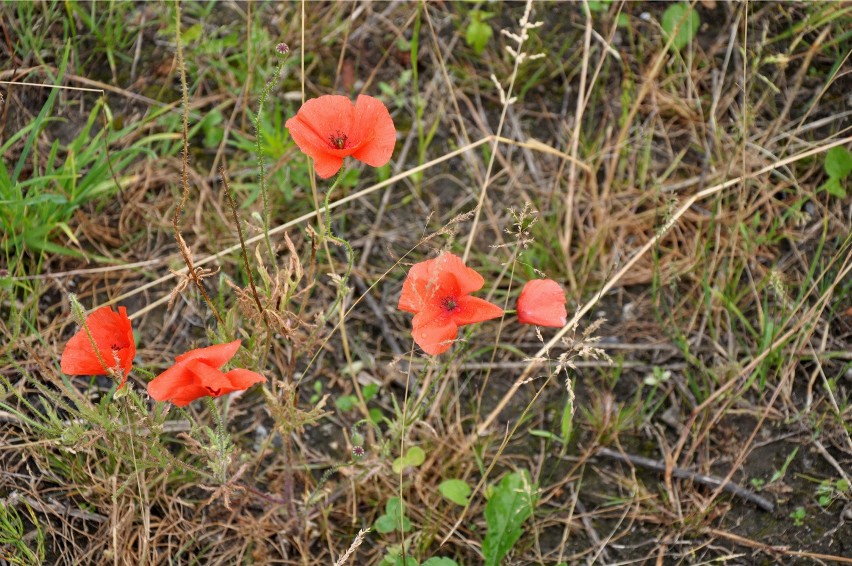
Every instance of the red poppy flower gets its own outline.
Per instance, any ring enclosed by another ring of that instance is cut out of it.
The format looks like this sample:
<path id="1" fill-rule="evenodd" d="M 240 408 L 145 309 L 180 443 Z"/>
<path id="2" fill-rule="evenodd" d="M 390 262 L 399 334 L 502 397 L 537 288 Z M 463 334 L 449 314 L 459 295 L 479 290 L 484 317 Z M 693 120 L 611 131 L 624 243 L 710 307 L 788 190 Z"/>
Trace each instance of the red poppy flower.
<path id="1" fill-rule="evenodd" d="M 415 313 L 412 334 L 415 341 L 427 354 L 436 355 L 447 351 L 458 334 L 458 327 L 500 317 L 503 312 L 501 308 L 484 300 L 468 295 L 484 286 L 484 278 L 475 271 L 465 266 L 460 258 L 450 253 L 445 253 L 437 258 L 415 264 L 409 272 L 403 286 L 398 306 L 400 310 Z"/>
<path id="2" fill-rule="evenodd" d="M 102 306 L 86 316 L 86 326 L 91 334 L 91 340 L 85 328 L 81 328 L 67 343 L 61 357 L 60 366 L 62 372 L 68 375 L 108 375 L 113 374 L 120 378 L 119 389 L 123 387 L 129 374 L 136 351 L 130 320 L 127 315 L 125 307 L 118 307 L 118 313 L 114 312 L 110 306 Z M 97 346 L 97 352 L 92 342 Z"/>
<path id="3" fill-rule="evenodd" d="M 305 102 L 296 115 L 288 120 L 285 125 L 301 151 L 313 159 L 316 172 L 321 178 L 329 178 L 341 168 L 344 158 L 350 156 L 373 167 L 383 166 L 390 160 L 396 141 L 396 131 L 388 110 L 379 99 L 364 95 L 359 95 L 354 105 L 348 97 L 337 95 L 325 95 Z"/>
<path id="4" fill-rule="evenodd" d="M 177 406 L 182 407 L 197 399 L 208 396 L 218 397 L 237 390 L 244 390 L 256 383 L 265 382 L 266 378 L 255 372 L 244 369 L 234 369 L 225 373 L 220 370 L 237 352 L 241 344 L 240 339 L 232 342 L 193 350 L 176 357 L 173 366 L 153 379 L 148 385 L 148 394 L 157 401 L 169 401 Z"/>
<path id="5" fill-rule="evenodd" d="M 530 324 L 549 327 L 563 327 L 567 322 L 567 313 L 565 305 L 566 301 L 563 291 L 559 284 L 552 280 L 547 279 L 529 280 L 522 290 L 517 302 L 517 313 L 519 321 L 524 324 Z"/>

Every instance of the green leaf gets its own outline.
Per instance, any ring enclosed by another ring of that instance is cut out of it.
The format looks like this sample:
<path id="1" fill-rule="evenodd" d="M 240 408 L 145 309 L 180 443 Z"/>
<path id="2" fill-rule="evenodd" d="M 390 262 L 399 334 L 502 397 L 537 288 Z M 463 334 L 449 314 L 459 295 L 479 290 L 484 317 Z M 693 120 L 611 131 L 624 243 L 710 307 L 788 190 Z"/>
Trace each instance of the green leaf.
<path id="1" fill-rule="evenodd" d="M 350 395 L 346 395 L 348 396 L 343 396 L 336 399 L 334 404 L 337 409 L 343 411 L 347 411 L 351 410 L 356 406 L 357 402 L 357 397 Z"/>
<path id="2" fill-rule="evenodd" d="M 385 513 L 392 516 L 398 516 L 404 513 L 405 509 L 405 503 L 397 497 L 392 497 L 386 502 Z"/>
<path id="3" fill-rule="evenodd" d="M 362 394 L 364 398 L 365 402 L 371 400 L 378 392 L 379 388 L 378 384 L 371 383 L 365 386 L 362 390 Z"/>
<path id="4" fill-rule="evenodd" d="M 425 452 L 420 447 L 414 446 L 409 449 L 405 455 L 405 456 L 395 459 L 392 465 L 392 469 L 397 475 L 406 467 L 410 466 L 415 467 L 421 465 L 425 460 Z"/>
<path id="5" fill-rule="evenodd" d="M 444 497 L 454 503 L 461 506 L 467 505 L 471 491 L 470 487 L 465 481 L 457 479 L 449 479 L 442 482 L 439 486 L 439 490 Z"/>
<path id="6" fill-rule="evenodd" d="M 680 26 L 674 38 L 673 49 L 680 51 L 693 40 L 697 33 L 700 26 L 700 20 L 698 14 L 685 3 L 679 2 L 669 5 L 663 14 L 661 25 L 668 41 L 671 36 L 680 23 Z"/>
<path id="7" fill-rule="evenodd" d="M 181 36 L 181 40 L 184 45 L 191 43 L 197 40 L 201 37 L 203 30 L 203 26 L 199 23 L 198 23 L 182 31 Z"/>
<path id="8" fill-rule="evenodd" d="M 370 421 L 376 424 L 381 423 L 384 418 L 384 415 L 381 409 L 377 408 L 370 408 L 369 411 L 369 417 Z"/>
<path id="9" fill-rule="evenodd" d="M 392 516 L 386 515 L 381 515 L 375 522 L 374 527 L 376 531 L 383 534 L 387 534 L 393 532 L 396 528 L 396 522 Z"/>
<path id="10" fill-rule="evenodd" d="M 52 109 L 56 98 L 61 89 L 59 88 L 52 88 L 47 100 L 36 119 L 33 127 L 21 152 L 11 178 L 11 185 L 14 185 L 18 180 L 30 151 L 34 142 Z M 65 46 L 65 50 L 61 62 L 59 66 L 58 75 L 54 80 L 55 84 L 62 84 L 64 75 L 68 61 L 71 45 L 69 40 Z"/>
<path id="11" fill-rule="evenodd" d="M 417 560 L 413 557 L 409 555 L 405 555 L 404 560 L 402 554 L 393 554 L 389 552 L 389 553 L 385 555 L 379 565 L 380 566 L 420 566 Z"/>
<path id="12" fill-rule="evenodd" d="M 467 28 L 465 38 L 467 45 L 473 49 L 476 55 L 481 55 L 486 45 L 493 35 L 493 31 L 490 25 L 482 21 L 488 17 L 485 12 L 473 11 L 471 14 L 471 20 Z"/>
<path id="13" fill-rule="evenodd" d="M 820 186 L 818 190 L 823 190 L 827 192 L 831 195 L 838 198 L 845 198 L 847 194 L 845 189 L 841 184 L 840 178 L 836 177 L 830 177 L 824 184 Z"/>
<path id="14" fill-rule="evenodd" d="M 538 497 L 538 487 L 532 483 L 528 472 L 524 470 L 519 473 L 513 473 L 506 476 L 495 487 L 485 509 L 485 515 L 487 526 L 487 531 L 482 546 L 486 566 L 496 566 L 500 564 L 522 534 L 522 525 L 531 516 Z"/>
<path id="15" fill-rule="evenodd" d="M 572 404 L 569 398 L 565 405 L 560 423 L 560 433 L 562 438 L 565 443 L 568 443 L 573 431 Z"/>
<path id="16" fill-rule="evenodd" d="M 528 433 L 533 436 L 544 438 L 561 443 L 562 439 L 558 436 L 549 431 L 544 430 L 540 429 L 533 429 Z"/>
<path id="17" fill-rule="evenodd" d="M 432 557 L 422 564 L 421 566 L 458 566 L 458 563 L 454 560 L 450 558 L 442 557 Z"/>
<path id="18" fill-rule="evenodd" d="M 787 457 L 781 469 L 774 472 L 769 481 L 769 483 L 773 483 L 783 478 L 786 473 L 787 469 L 797 454 L 799 447 L 795 447 L 792 451 Z"/>
<path id="19" fill-rule="evenodd" d="M 844 147 L 838 146 L 827 151 L 825 156 L 824 167 L 825 171 L 831 178 L 842 179 L 849 175 L 852 170 L 852 153 Z"/>
<path id="20" fill-rule="evenodd" d="M 397 497 L 392 497 L 386 502 L 385 514 L 376 519 L 374 526 L 378 532 L 385 534 L 398 530 L 402 532 L 408 532 L 412 527 L 410 520 L 404 515 L 405 509 L 405 504 Z"/>

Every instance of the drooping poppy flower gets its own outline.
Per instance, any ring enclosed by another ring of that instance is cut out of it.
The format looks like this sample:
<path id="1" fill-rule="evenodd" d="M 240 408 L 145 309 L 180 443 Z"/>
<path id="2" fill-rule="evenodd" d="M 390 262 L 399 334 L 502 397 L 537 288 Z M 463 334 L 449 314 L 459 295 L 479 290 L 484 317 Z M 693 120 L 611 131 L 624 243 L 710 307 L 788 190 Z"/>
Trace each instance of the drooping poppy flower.
<path id="1" fill-rule="evenodd" d="M 91 334 L 91 340 L 85 328 L 81 328 L 68 342 L 63 351 L 60 362 L 61 371 L 68 375 L 114 375 L 120 380 L 119 389 L 123 387 L 129 374 L 136 351 L 130 320 L 127 315 L 125 307 L 118 307 L 117 313 L 108 306 L 103 306 L 90 313 L 85 320 L 86 326 Z M 96 352 L 92 340 L 97 348 Z"/>
<path id="2" fill-rule="evenodd" d="M 517 302 L 517 312 L 519 323 L 550 327 L 563 327 L 567 322 L 566 299 L 563 291 L 559 284 L 552 280 L 546 279 L 529 280 L 523 288 Z"/>
<path id="3" fill-rule="evenodd" d="M 379 99 L 365 95 L 359 95 L 354 105 L 348 97 L 337 95 L 325 95 L 305 102 L 294 117 L 290 118 L 285 124 L 298 147 L 307 155 L 313 159 L 316 172 L 321 178 L 329 178 L 341 168 L 344 158 L 350 156 L 373 167 L 383 166 L 390 160 L 396 141 L 396 131 L 391 117 L 386 107 Z"/>
<path id="4" fill-rule="evenodd" d="M 168 401 L 177 406 L 182 407 L 197 399 L 208 396 L 217 397 L 239 390 L 244 390 L 256 383 L 265 382 L 266 378 L 255 372 L 244 369 L 234 369 L 224 373 L 220 370 L 237 352 L 241 344 L 240 339 L 232 342 L 193 350 L 176 357 L 173 366 L 153 379 L 148 385 L 148 394 L 157 401 Z"/>
<path id="5" fill-rule="evenodd" d="M 504 313 L 501 308 L 482 299 L 470 296 L 472 292 L 479 290 L 484 284 L 484 278 L 471 268 L 466 267 L 459 257 L 450 253 L 445 253 L 437 258 L 415 264 L 410 270 L 404 282 L 398 306 L 400 310 L 414 313 L 412 334 L 415 341 L 427 354 L 436 355 L 447 351 L 456 337 L 460 326 L 476 323 L 499 317 Z"/>

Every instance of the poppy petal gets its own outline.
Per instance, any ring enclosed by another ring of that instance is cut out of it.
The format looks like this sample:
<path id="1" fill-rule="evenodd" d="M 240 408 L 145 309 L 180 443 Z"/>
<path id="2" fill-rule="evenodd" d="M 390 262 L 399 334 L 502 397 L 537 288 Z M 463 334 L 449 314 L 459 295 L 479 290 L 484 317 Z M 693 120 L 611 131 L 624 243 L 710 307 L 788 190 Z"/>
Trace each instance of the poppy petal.
<path id="1" fill-rule="evenodd" d="M 409 312 L 416 313 L 424 307 L 426 300 L 426 294 L 430 271 L 430 267 L 435 260 L 427 260 L 413 265 L 410 269 L 404 281 L 398 305 L 398 309 Z"/>
<path id="2" fill-rule="evenodd" d="M 472 268 L 466 267 L 462 259 L 455 255 L 450 253 L 444 253 L 438 259 L 440 263 L 439 269 L 453 277 L 458 287 L 458 293 L 462 295 L 467 295 L 480 289 L 484 284 L 484 278 Z"/>
<path id="3" fill-rule="evenodd" d="M 355 117 L 353 121 L 352 137 L 361 142 L 360 147 L 351 156 L 373 167 L 379 167 L 387 164 L 391 157 L 396 143 L 396 131 L 391 117 L 384 103 L 379 99 L 365 95 L 359 95 L 355 104 Z"/>
<path id="4" fill-rule="evenodd" d="M 331 144 L 331 140 L 340 133 L 349 137 L 351 131 L 355 107 L 348 98 L 340 95 L 325 95 L 306 101 L 294 116 L 285 123 L 294 141 L 305 154 L 315 158 L 319 154 L 335 149 Z M 353 145 L 361 142 L 352 138 L 349 142 Z"/>
<path id="5" fill-rule="evenodd" d="M 170 396 L 166 399 L 162 399 L 168 401 L 179 407 L 183 407 L 198 399 L 210 396 L 210 392 L 205 388 L 197 384 L 189 384 L 177 387 L 170 392 Z"/>
<path id="6" fill-rule="evenodd" d="M 437 317 L 427 322 L 414 326 L 412 335 L 416 343 L 428 354 L 433 355 L 437 355 L 447 351 L 452 346 L 452 342 L 456 339 L 458 331 L 458 327 L 449 317 Z"/>
<path id="7" fill-rule="evenodd" d="M 187 363 L 187 370 L 192 373 L 195 378 L 197 383 L 209 391 L 211 395 L 216 396 L 229 392 L 231 384 L 222 371 L 199 360 L 194 360 Z"/>
<path id="8" fill-rule="evenodd" d="M 119 387 L 120 388 L 123 386 L 127 376 L 132 368 L 132 364 L 136 354 L 135 338 L 134 338 L 130 320 L 126 313 L 126 307 L 118 307 L 118 313 L 122 320 L 121 331 L 128 346 L 117 351 L 117 355 L 120 361 L 120 365 L 123 370 L 124 379 Z"/>
<path id="9" fill-rule="evenodd" d="M 225 373 L 225 376 L 230 382 L 232 390 L 245 390 L 257 383 L 266 382 L 266 378 L 261 374 L 245 369 L 238 368 Z"/>
<path id="10" fill-rule="evenodd" d="M 464 296 L 456 299 L 457 307 L 451 312 L 452 320 L 459 326 L 481 322 L 502 316 L 503 312 L 502 308 L 487 301 L 482 299 L 470 296 Z"/>
<path id="11" fill-rule="evenodd" d="M 177 391 L 184 389 L 190 386 L 201 387 L 197 379 L 192 372 L 188 371 L 187 364 L 181 363 L 177 363 L 157 376 L 152 381 L 148 383 L 147 389 L 150 397 L 157 401 L 168 401 L 172 400 Z"/>
<path id="12" fill-rule="evenodd" d="M 237 340 L 227 343 L 219 344 L 203 348 L 195 349 L 180 355 L 175 358 L 176 363 L 183 363 L 195 360 L 199 360 L 212 367 L 219 368 L 232 359 L 238 350 L 241 344 L 241 340 Z"/>
<path id="13" fill-rule="evenodd" d="M 316 174 L 321 178 L 326 179 L 331 177 L 339 171 L 343 164 L 343 158 L 325 153 L 320 153 L 311 157 L 313 157 Z"/>
<path id="14" fill-rule="evenodd" d="M 527 282 L 522 290 L 517 302 L 517 312 L 519 323 L 550 327 L 563 327 L 567 322 L 566 298 L 560 285 L 556 281 L 538 279 Z"/>
<path id="15" fill-rule="evenodd" d="M 60 368 L 66 375 L 107 375 L 108 369 L 117 365 L 122 368 L 124 378 L 129 373 L 136 350 L 130 321 L 126 313 L 126 307 L 119 307 L 117 313 L 108 306 L 102 306 L 86 316 L 86 324 L 92 337 L 82 328 L 69 340 L 63 352 L 60 362 Z M 98 353 L 96 353 L 92 343 L 92 339 L 97 347 Z"/>
<path id="16" fill-rule="evenodd" d="M 411 268 L 404 282 L 398 306 L 400 310 L 416 313 L 422 309 L 429 302 L 449 296 L 456 296 L 462 293 L 455 273 L 456 269 L 455 261 L 461 262 L 460 258 L 448 253 L 444 253 L 439 257 L 414 264 Z"/>
<path id="17" fill-rule="evenodd" d="M 67 375 L 107 375 L 107 370 L 101 362 L 96 353 L 85 331 L 81 330 L 70 339 L 66 345 L 61 357 L 60 364 L 60 368 L 63 373 Z"/>
<path id="18" fill-rule="evenodd" d="M 298 115 L 291 118 L 285 123 L 285 127 L 289 130 L 291 136 L 296 144 L 302 152 L 311 157 L 322 154 L 329 148 L 329 144 L 321 137 L 321 133 L 317 132 L 311 125 L 303 120 Z"/>

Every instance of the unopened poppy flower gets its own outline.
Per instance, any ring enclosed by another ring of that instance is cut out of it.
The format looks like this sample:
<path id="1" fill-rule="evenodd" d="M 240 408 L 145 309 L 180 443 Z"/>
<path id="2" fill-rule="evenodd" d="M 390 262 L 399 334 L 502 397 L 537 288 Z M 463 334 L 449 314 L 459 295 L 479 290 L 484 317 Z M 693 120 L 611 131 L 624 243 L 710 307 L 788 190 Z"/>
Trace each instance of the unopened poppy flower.
<path id="1" fill-rule="evenodd" d="M 176 357 L 173 366 L 153 379 L 148 385 L 148 394 L 157 401 L 168 401 L 177 406 L 182 407 L 197 399 L 208 396 L 218 397 L 234 391 L 244 390 L 256 383 L 265 382 L 266 378 L 255 372 L 244 369 L 234 369 L 224 373 L 220 370 L 237 352 L 241 344 L 240 339 L 232 342 L 193 350 Z"/>
<path id="2" fill-rule="evenodd" d="M 316 172 L 321 178 L 329 178 L 340 170 L 344 158 L 350 156 L 373 167 L 383 166 L 390 160 L 396 141 L 396 131 L 391 117 L 386 107 L 379 99 L 365 95 L 359 95 L 354 105 L 348 97 L 337 95 L 324 95 L 305 102 L 294 117 L 290 118 L 285 124 L 298 147 L 307 155 L 313 159 Z"/>
<path id="3" fill-rule="evenodd" d="M 84 321 L 89 332 L 82 328 L 68 341 L 62 354 L 60 365 L 61 371 L 68 375 L 114 375 L 120 380 L 119 389 L 123 387 L 129 374 L 136 351 L 130 320 L 127 315 L 125 307 L 118 307 L 117 313 L 108 306 L 103 306 L 90 313 Z"/>
<path id="4" fill-rule="evenodd" d="M 529 280 L 522 290 L 517 302 L 517 314 L 520 323 L 549 327 L 563 327 L 567 321 L 566 300 L 561 286 L 553 280 L 545 279 Z"/>
<path id="5" fill-rule="evenodd" d="M 484 278 L 471 268 L 466 267 L 459 257 L 450 253 L 445 253 L 437 258 L 415 264 L 410 270 L 404 282 L 398 306 L 400 310 L 414 313 L 412 334 L 415 341 L 426 353 L 433 355 L 441 354 L 449 349 L 461 326 L 500 317 L 503 312 L 501 308 L 482 299 L 469 296 L 484 285 Z"/>

